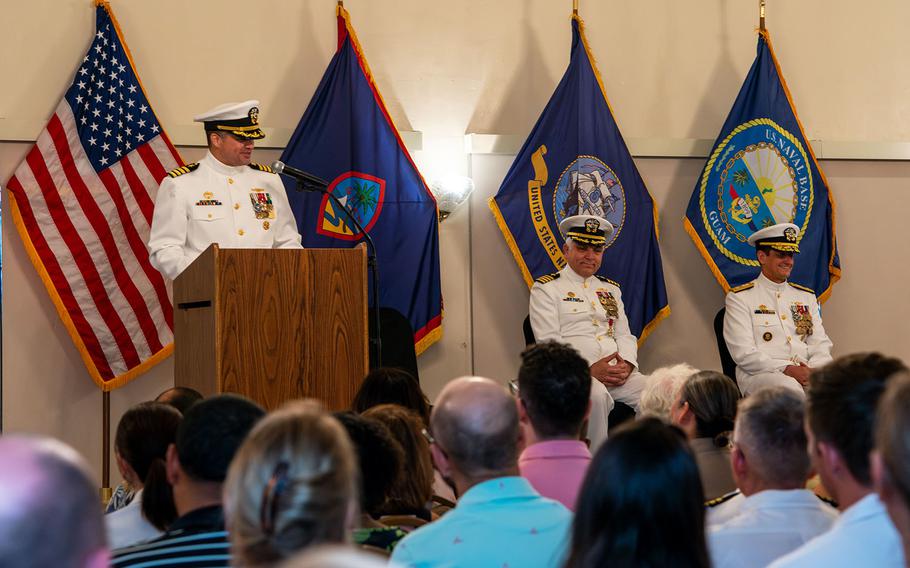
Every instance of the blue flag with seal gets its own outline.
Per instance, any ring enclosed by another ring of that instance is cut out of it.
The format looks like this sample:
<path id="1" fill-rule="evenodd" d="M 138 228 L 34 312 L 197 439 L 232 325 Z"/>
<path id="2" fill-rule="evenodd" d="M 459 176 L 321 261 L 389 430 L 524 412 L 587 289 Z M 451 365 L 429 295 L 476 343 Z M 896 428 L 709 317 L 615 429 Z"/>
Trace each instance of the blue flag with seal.
<path id="1" fill-rule="evenodd" d="M 801 252 L 791 275 L 790 281 L 813 289 L 822 301 L 826 300 L 841 272 L 835 233 L 835 204 L 826 179 L 809 144 L 773 50 L 767 29 L 759 32 L 757 55 L 710 154 L 690 200 L 686 213 L 685 228 L 725 292 L 756 278 L 760 271 L 754 248 L 747 243 L 747 238 L 757 230 L 774 224 L 788 222 L 800 227 L 799 246 Z"/>
<path id="2" fill-rule="evenodd" d="M 281 157 L 283 162 L 330 181 L 328 190 L 350 209 L 375 242 L 380 281 L 379 300 L 381 306 L 393 308 L 408 318 L 414 331 L 415 350 L 419 354 L 441 337 L 442 306 L 438 238 L 438 214 L 435 200 L 417 169 L 388 113 L 353 29 L 347 11 L 338 5 L 338 47 L 312 99 Z M 327 195 L 295 192 L 293 182 L 286 182 L 289 198 L 305 248 L 350 248 L 362 240 L 363 235 L 352 228 L 343 212 L 336 211 Z"/>
<path id="3" fill-rule="evenodd" d="M 620 284 L 631 331 L 643 342 L 655 325 L 669 313 L 658 241 L 658 212 L 621 135 L 585 37 L 583 21 L 576 15 L 572 19 L 572 43 L 569 66 L 507 174 L 496 195 L 490 199 L 489 205 L 528 286 L 538 277 L 563 268 L 567 264 L 562 252 L 563 239 L 557 226 L 566 217 L 577 214 L 591 214 L 606 218 L 616 229 L 608 241 L 599 273 Z"/>

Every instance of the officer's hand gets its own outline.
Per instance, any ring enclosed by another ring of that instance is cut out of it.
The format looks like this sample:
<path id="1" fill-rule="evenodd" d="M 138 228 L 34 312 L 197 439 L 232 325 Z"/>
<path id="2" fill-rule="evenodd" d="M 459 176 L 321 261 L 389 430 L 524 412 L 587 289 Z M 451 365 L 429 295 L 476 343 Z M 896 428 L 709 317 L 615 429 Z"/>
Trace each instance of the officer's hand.
<path id="1" fill-rule="evenodd" d="M 800 366 L 789 365 L 784 369 L 783 373 L 798 381 L 804 387 L 808 385 L 809 379 L 812 369 L 804 364 L 798 365 Z"/>
<path id="2" fill-rule="evenodd" d="M 592 377 L 601 382 L 607 387 L 620 386 L 625 383 L 625 379 L 620 377 L 615 376 L 614 370 L 616 366 L 609 362 L 618 355 L 614 354 L 603 358 L 594 363 L 590 368 Z"/>

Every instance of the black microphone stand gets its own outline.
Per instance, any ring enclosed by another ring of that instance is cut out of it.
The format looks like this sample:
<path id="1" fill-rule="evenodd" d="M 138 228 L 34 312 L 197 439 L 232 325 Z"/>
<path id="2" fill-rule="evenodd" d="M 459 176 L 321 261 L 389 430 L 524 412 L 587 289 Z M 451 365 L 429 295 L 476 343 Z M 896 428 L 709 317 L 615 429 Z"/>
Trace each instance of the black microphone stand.
<path id="1" fill-rule="evenodd" d="M 372 238 L 355 217 L 349 209 L 322 184 L 308 182 L 298 179 L 297 181 L 296 190 L 300 192 L 313 192 L 322 193 L 328 196 L 339 210 L 343 211 L 355 229 L 362 234 L 367 244 L 368 265 L 373 283 L 371 294 L 372 298 L 372 306 L 370 310 L 370 316 L 372 320 L 375 333 L 368 339 L 374 354 L 375 367 L 382 367 L 381 336 L 379 302 L 379 282 L 378 265 L 375 245 Z"/>

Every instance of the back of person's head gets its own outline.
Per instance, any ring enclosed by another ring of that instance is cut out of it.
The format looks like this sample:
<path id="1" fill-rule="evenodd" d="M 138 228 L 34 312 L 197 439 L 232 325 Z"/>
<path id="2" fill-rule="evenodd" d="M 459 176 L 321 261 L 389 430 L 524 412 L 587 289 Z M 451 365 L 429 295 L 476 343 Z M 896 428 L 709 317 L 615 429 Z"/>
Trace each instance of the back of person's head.
<path id="1" fill-rule="evenodd" d="M 862 485 L 871 486 L 869 454 L 873 447 L 875 410 L 878 402 L 886 387 L 889 377 L 907 369 L 899 359 L 887 357 L 879 353 L 861 353 L 842 357 L 815 371 L 810 376 L 810 387 L 807 394 L 807 413 L 809 427 L 816 442 L 824 442 L 834 447 L 843 459 L 851 476 Z"/>
<path id="2" fill-rule="evenodd" d="M 663 566 L 709 568 L 709 562 L 704 533 L 704 496 L 697 466 L 683 433 L 677 428 L 654 418 L 646 418 L 623 425 L 616 429 L 594 457 L 582 486 L 572 532 L 571 548 L 566 568 L 607 566 L 616 567 Z"/>
<path id="3" fill-rule="evenodd" d="M 33 568 L 99 568 L 107 566 L 105 529 L 96 486 L 85 462 L 73 449 L 58 441 L 46 438 L 6 435 L 0 438 L 0 567 L 27 566 Z"/>
<path id="4" fill-rule="evenodd" d="M 666 422 L 670 422 L 670 409 L 683 383 L 690 377 L 699 371 L 695 368 L 685 363 L 662 367 L 654 371 L 650 376 L 642 392 L 639 405 L 639 418 L 651 416 L 658 418 Z"/>
<path id="5" fill-rule="evenodd" d="M 264 410 L 252 401 L 237 395 L 226 394 L 213 397 L 195 404 L 186 413 L 177 431 L 176 442 L 176 450 L 181 469 L 191 478 L 198 481 L 220 483 L 224 481 L 229 466 L 237 450 L 251 429 L 265 414 Z"/>
<path id="6" fill-rule="evenodd" d="M 386 568 L 388 564 L 388 558 L 384 558 L 379 554 L 361 551 L 349 546 L 323 545 L 303 552 L 293 557 L 280 565 L 280 568 Z"/>
<path id="7" fill-rule="evenodd" d="M 339 412 L 334 415 L 346 430 L 357 454 L 360 472 L 360 504 L 363 511 L 374 517 L 380 516 L 382 507 L 386 502 L 395 483 L 401 474 L 404 463 L 404 453 L 401 446 L 386 426 L 378 420 L 347 412 Z"/>
<path id="8" fill-rule="evenodd" d="M 430 405 L 416 378 L 405 370 L 393 367 L 382 367 L 370 371 L 365 378 L 354 398 L 350 409 L 356 413 L 361 414 L 371 407 L 381 404 L 397 404 L 414 411 L 420 416 L 425 425 L 429 423 Z"/>
<path id="9" fill-rule="evenodd" d="M 175 442 L 177 431 L 183 415 L 173 407 L 159 402 L 144 402 L 131 407 L 123 416 L 118 425 L 115 437 L 115 448 L 117 453 L 134 471 L 143 485 L 143 493 L 141 507 L 143 516 L 154 526 L 163 531 L 177 517 L 171 486 L 167 480 L 166 457 L 168 446 Z"/>
<path id="10" fill-rule="evenodd" d="M 519 442 L 521 438 L 517 410 L 514 400 L 502 386 L 489 379 L 478 377 L 462 377 L 452 381 L 443 389 L 438 398 L 431 417 L 431 427 L 438 446 L 447 455 L 453 466 L 468 478 L 494 477 L 511 474 L 517 466 Z"/>
<path id="11" fill-rule="evenodd" d="M 173 387 L 162 392 L 155 398 L 155 402 L 167 404 L 177 409 L 181 414 L 185 414 L 190 407 L 203 400 L 202 394 L 192 388 L 186 387 Z"/>
<path id="12" fill-rule="evenodd" d="M 879 404 L 876 425 L 875 447 L 880 458 L 880 470 L 878 474 L 878 489 L 889 510 L 899 530 L 904 529 L 892 513 L 893 502 L 901 503 L 906 511 L 910 506 L 910 373 L 904 372 L 891 378 L 887 389 Z"/>
<path id="13" fill-rule="evenodd" d="M 578 437 L 588 409 L 590 398 L 591 376 L 588 364 L 572 347 L 552 341 L 532 345 L 521 354 L 521 364 L 518 374 L 519 397 L 523 404 L 535 433 L 542 439 Z"/>
<path id="14" fill-rule="evenodd" d="M 409 514 L 425 509 L 433 494 L 434 472 L 428 442 L 422 434 L 423 424 L 419 416 L 414 412 L 398 405 L 390 404 L 383 404 L 371 408 L 363 413 L 364 417 L 377 420 L 385 425 L 402 448 L 404 460 L 398 476 L 388 492 L 389 496 L 387 502 L 378 509 L 383 514 Z"/>
<path id="15" fill-rule="evenodd" d="M 257 423 L 241 445 L 229 469 L 224 489 L 225 514 L 235 563 L 242 566 L 272 565 L 313 544 L 344 542 L 356 509 L 357 466 L 354 451 L 343 427 L 314 401 L 293 401 L 266 416 Z"/>
<path id="16" fill-rule="evenodd" d="M 695 373 L 684 382 L 679 393 L 679 405 L 687 404 L 695 417 L 696 437 L 714 439 L 716 447 L 726 447 L 729 443 L 729 435 L 733 429 L 737 406 L 741 394 L 735 382 L 724 374 L 714 371 L 707 370 Z"/>
<path id="17" fill-rule="evenodd" d="M 769 387 L 758 390 L 740 402 L 737 415 L 734 436 L 735 445 L 745 454 L 750 470 L 763 481 L 767 488 L 792 489 L 803 487 L 811 469 L 804 426 L 805 403 L 802 397 L 792 390 L 784 387 Z"/>

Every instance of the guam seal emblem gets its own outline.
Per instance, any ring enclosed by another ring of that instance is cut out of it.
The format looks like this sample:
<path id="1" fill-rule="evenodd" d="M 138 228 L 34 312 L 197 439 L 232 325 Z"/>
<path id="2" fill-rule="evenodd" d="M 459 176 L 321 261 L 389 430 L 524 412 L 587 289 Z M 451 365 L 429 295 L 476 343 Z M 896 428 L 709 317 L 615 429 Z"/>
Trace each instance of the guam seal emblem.
<path id="1" fill-rule="evenodd" d="M 621 183 L 614 171 L 598 158 L 591 156 L 579 156 L 563 170 L 557 182 L 553 199 L 553 210 L 557 225 L 568 216 L 583 214 L 596 215 L 608 220 L 614 227 L 613 235 L 606 243 L 607 248 L 614 242 L 621 230 L 625 216 L 625 194 Z"/>
<path id="2" fill-rule="evenodd" d="M 798 138 L 770 119 L 763 118 L 751 120 L 738 126 L 716 147 L 705 168 L 699 189 L 699 205 L 705 229 L 719 250 L 730 259 L 747 266 L 758 266 L 753 249 L 747 242 L 747 238 L 756 231 L 775 224 L 789 222 L 799 226 L 801 236 L 808 224 L 814 201 L 813 183 L 806 150 Z"/>
<path id="3" fill-rule="evenodd" d="M 340 175 L 329 185 L 327 192 L 333 195 L 352 212 L 357 221 L 369 232 L 378 219 L 381 212 L 386 186 L 385 180 L 365 173 L 350 171 Z M 319 211 L 320 218 L 316 225 L 317 232 L 323 235 L 344 240 L 359 240 L 363 234 L 355 232 L 345 211 L 337 211 L 334 203 L 325 195 L 322 200 Z"/>

